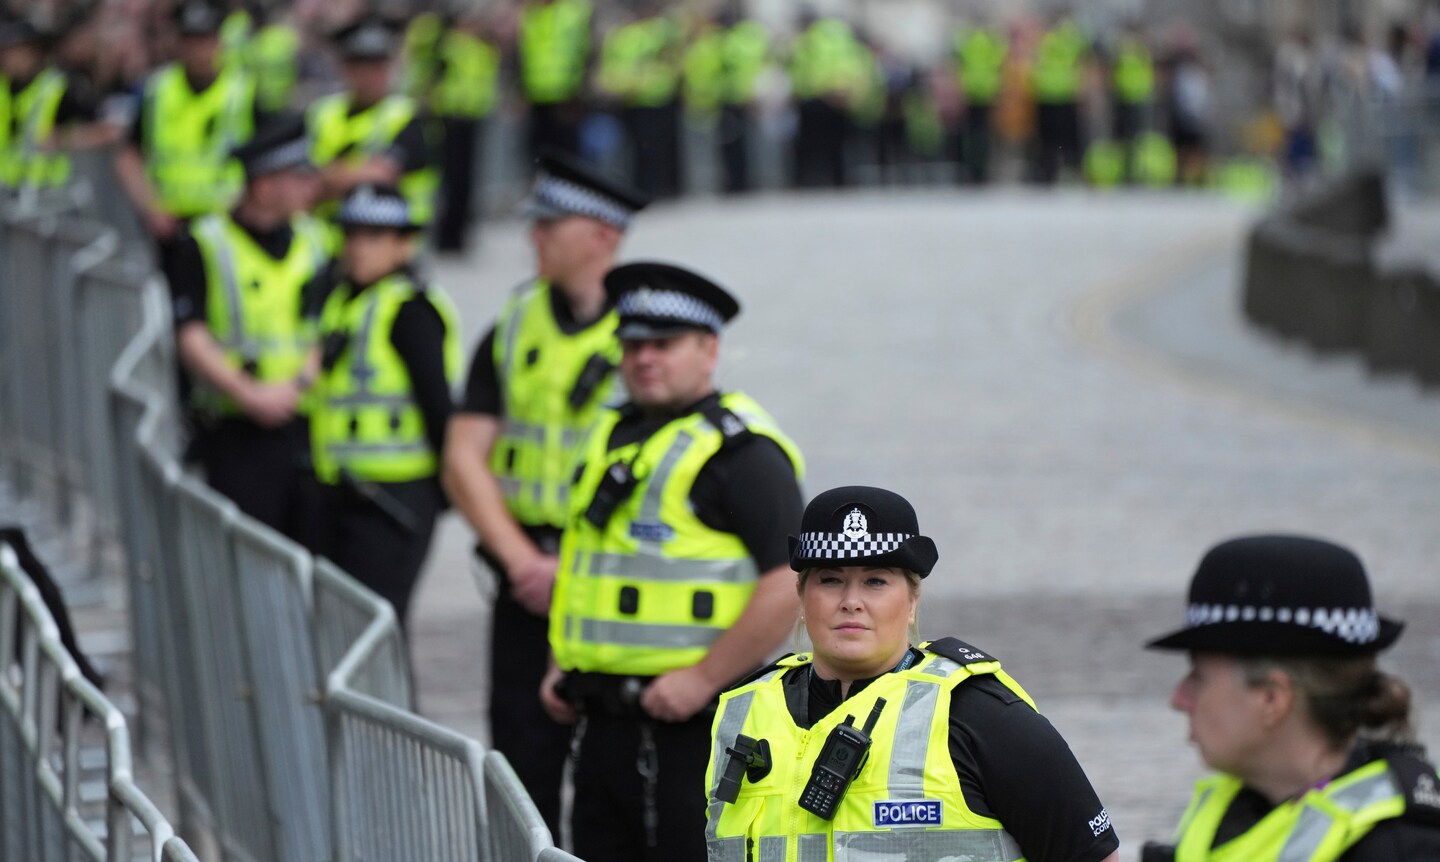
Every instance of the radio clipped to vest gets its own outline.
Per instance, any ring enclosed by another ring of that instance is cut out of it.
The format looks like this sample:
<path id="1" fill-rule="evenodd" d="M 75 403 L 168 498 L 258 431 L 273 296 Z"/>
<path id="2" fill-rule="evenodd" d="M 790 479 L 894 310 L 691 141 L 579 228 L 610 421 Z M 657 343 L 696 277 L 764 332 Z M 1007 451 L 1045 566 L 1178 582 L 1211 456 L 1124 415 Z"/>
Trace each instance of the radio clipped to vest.
<path id="1" fill-rule="evenodd" d="M 583 367 L 568 395 L 568 402 L 571 408 L 578 410 L 586 404 L 615 368 L 612 362 L 602 353 L 597 352 L 591 355 Z"/>
<path id="2" fill-rule="evenodd" d="M 321 367 L 328 371 L 333 369 L 349 345 L 350 333 L 343 330 L 337 330 L 328 333 L 323 337 L 321 347 Z"/>
<path id="3" fill-rule="evenodd" d="M 833 819 L 849 786 L 864 766 L 872 741 L 870 736 L 886 703 L 885 698 L 878 698 L 862 730 L 853 726 L 854 717 L 847 715 L 846 720 L 832 730 L 814 764 L 810 778 L 803 790 L 798 804 L 802 808 L 827 821 Z"/>
<path id="4" fill-rule="evenodd" d="M 596 488 L 594 495 L 584 514 L 585 518 L 598 529 L 604 529 L 617 508 L 632 495 L 639 483 L 630 462 L 618 461 L 609 466 Z"/>
<path id="5" fill-rule="evenodd" d="M 748 778 L 752 783 L 760 781 L 770 772 L 771 764 L 769 742 L 764 738 L 757 740 L 743 734 L 738 734 L 734 745 L 726 748 L 728 756 L 725 768 L 716 790 L 716 798 L 721 802 L 734 803 L 738 798 L 743 778 Z"/>

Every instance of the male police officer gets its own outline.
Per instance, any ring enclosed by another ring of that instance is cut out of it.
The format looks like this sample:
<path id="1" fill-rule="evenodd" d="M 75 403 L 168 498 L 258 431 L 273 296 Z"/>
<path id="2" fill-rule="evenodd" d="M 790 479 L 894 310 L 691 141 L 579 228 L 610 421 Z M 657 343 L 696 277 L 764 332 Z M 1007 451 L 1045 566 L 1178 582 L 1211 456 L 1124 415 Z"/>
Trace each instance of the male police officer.
<path id="1" fill-rule="evenodd" d="M 578 155 L 580 125 L 584 118 L 583 94 L 592 41 L 591 33 L 593 8 L 591 0 L 527 0 L 521 9 L 518 27 L 517 55 L 521 92 L 528 105 L 527 150 L 533 159 L 550 147 Z"/>
<path id="2" fill-rule="evenodd" d="M 175 8 L 175 19 L 180 35 L 178 61 L 161 67 L 146 81 L 141 109 L 128 143 L 116 156 L 116 170 L 120 181 L 158 243 L 162 265 L 173 250 L 179 229 L 191 218 L 228 209 L 238 197 L 244 182 L 242 168 L 229 157 L 232 148 L 250 139 L 257 123 L 253 81 L 234 65 L 221 65 L 219 32 L 224 12 L 204 0 L 187 0 Z"/>
<path id="3" fill-rule="evenodd" d="M 94 134 L 79 134 L 90 129 L 87 124 L 94 117 L 90 107 L 78 99 L 65 73 L 45 62 L 45 41 L 42 34 L 26 19 L 0 20 L 0 188 L 53 189 L 64 185 L 70 177 L 70 160 L 58 145 L 74 146 L 95 138 Z"/>
<path id="4" fill-rule="evenodd" d="M 678 98 L 681 68 L 682 31 L 678 22 L 665 11 L 663 3 L 645 2 L 638 5 L 634 19 L 611 30 L 604 41 L 598 74 L 599 88 L 616 101 L 627 139 L 631 183 L 651 197 L 674 197 L 681 191 L 681 123 Z"/>
<path id="5" fill-rule="evenodd" d="M 499 580 L 492 629 L 492 682 L 490 716 L 494 746 L 506 755 L 554 832 L 558 834 L 561 780 L 569 730 L 547 717 L 534 694 L 546 669 L 547 617 L 576 446 L 614 390 L 611 373 L 621 358 L 614 313 L 603 284 L 631 218 L 646 200 L 565 156 L 550 154 L 543 158 L 526 212 L 534 221 L 531 237 L 536 252 L 537 276 L 518 289 L 474 354 L 464 401 L 448 430 L 444 475 L 450 496 L 478 534 L 480 552 Z"/>
<path id="6" fill-rule="evenodd" d="M 623 354 L 621 369 L 631 402 L 602 416 L 586 442 L 562 541 L 549 633 L 555 664 L 540 689 L 546 709 L 559 721 L 584 720 L 577 731 L 573 833 L 576 854 L 593 862 L 704 858 L 704 805 L 695 792 L 708 762 L 709 713 L 719 691 L 757 666 L 781 641 L 795 617 L 798 601 L 787 573 L 787 532 L 799 522 L 801 457 L 795 446 L 756 402 L 739 393 L 719 394 L 712 384 L 722 326 L 740 310 L 732 295 L 703 277 L 673 265 L 642 263 L 619 267 L 606 276 L 606 290 L 616 303 Z"/>
<path id="7" fill-rule="evenodd" d="M 179 241 L 165 273 L 173 291 L 178 354 L 194 383 L 191 401 L 198 421 L 194 449 L 212 486 L 233 500 L 243 512 L 300 539 L 308 515 L 302 503 L 309 430 L 301 408 L 302 395 L 316 374 L 315 323 L 330 257 L 326 230 L 306 213 L 316 189 L 302 126 L 298 119 L 266 127 L 236 154 L 246 173 L 245 189 L 234 211 L 197 218 Z"/>
<path id="8" fill-rule="evenodd" d="M 335 33 L 334 41 L 342 59 L 342 70 L 348 90 L 319 99 L 310 106 L 306 117 L 313 146 L 311 157 L 320 168 L 326 197 L 337 201 L 362 184 L 396 185 L 409 203 L 411 215 L 421 227 L 430 223 L 439 178 L 422 122 L 418 119 L 416 103 L 408 96 L 391 93 L 393 59 L 398 49 L 394 23 L 372 16 L 360 19 Z M 334 212 L 334 203 L 321 209 L 328 216 Z"/>

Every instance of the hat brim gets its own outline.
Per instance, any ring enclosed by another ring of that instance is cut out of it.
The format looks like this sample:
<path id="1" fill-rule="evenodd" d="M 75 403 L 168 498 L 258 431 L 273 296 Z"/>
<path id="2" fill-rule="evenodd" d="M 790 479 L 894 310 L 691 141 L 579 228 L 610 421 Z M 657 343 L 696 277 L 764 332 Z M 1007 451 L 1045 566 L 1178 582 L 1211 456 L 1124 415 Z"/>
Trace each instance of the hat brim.
<path id="1" fill-rule="evenodd" d="M 700 325 L 674 321 L 652 322 L 641 320 L 630 320 L 622 323 L 616 330 L 616 338 L 623 340 L 661 340 L 692 332 L 714 333 L 713 329 Z"/>
<path id="2" fill-rule="evenodd" d="M 912 536 L 893 551 L 865 556 L 843 557 L 802 557 L 799 552 L 801 544 L 798 536 L 792 535 L 788 537 L 790 553 L 790 566 L 798 572 L 817 567 L 841 567 L 858 566 L 891 567 L 914 572 L 922 579 L 928 576 L 938 560 L 938 550 L 931 538 L 924 536 Z"/>
<path id="3" fill-rule="evenodd" d="M 336 223 L 342 232 L 353 229 L 393 230 L 400 233 L 409 234 L 419 233 L 424 230 L 425 226 L 420 224 L 410 223 L 403 225 L 391 225 L 375 224 L 366 222 L 337 219 Z"/>
<path id="4" fill-rule="evenodd" d="M 555 206 L 543 202 L 532 195 L 522 200 L 519 209 L 520 216 L 524 219 L 532 221 L 554 221 L 569 217 L 575 214 Z"/>
<path id="5" fill-rule="evenodd" d="M 1186 627 L 1146 643 L 1147 649 L 1205 652 L 1239 656 L 1362 656 L 1380 652 L 1394 644 L 1403 629 L 1403 623 L 1381 616 L 1379 620 L 1379 631 L 1376 639 L 1367 643 L 1353 643 L 1315 628 L 1290 623 L 1245 621 L 1218 622 Z"/>

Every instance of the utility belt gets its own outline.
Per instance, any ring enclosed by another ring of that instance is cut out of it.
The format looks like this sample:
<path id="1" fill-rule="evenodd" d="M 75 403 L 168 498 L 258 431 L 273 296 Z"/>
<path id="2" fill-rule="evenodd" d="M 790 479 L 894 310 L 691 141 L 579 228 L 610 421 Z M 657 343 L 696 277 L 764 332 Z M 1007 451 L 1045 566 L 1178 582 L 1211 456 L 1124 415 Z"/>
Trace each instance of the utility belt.
<path id="1" fill-rule="evenodd" d="M 555 686 L 555 693 L 585 714 L 616 718 L 644 718 L 648 715 L 640 705 L 641 694 L 656 677 L 624 676 L 590 672 L 571 671 L 566 673 Z"/>

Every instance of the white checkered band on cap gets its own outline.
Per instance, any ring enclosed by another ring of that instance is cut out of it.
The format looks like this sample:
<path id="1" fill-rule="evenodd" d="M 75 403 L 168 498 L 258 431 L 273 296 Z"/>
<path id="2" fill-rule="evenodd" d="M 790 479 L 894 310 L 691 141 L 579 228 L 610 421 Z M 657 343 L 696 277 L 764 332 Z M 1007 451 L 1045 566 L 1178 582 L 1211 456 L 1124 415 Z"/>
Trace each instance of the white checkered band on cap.
<path id="1" fill-rule="evenodd" d="M 391 32 L 381 24 L 368 24 L 360 27 L 347 39 L 344 48 L 345 53 L 360 56 L 385 56 L 392 52 Z"/>
<path id="2" fill-rule="evenodd" d="M 407 228 L 412 225 L 408 203 L 402 198 L 376 194 L 373 189 L 366 187 L 358 191 L 345 200 L 338 214 L 338 220 L 343 224 L 377 227 Z"/>
<path id="3" fill-rule="evenodd" d="M 1302 608 L 1200 603 L 1188 605 L 1185 624 L 1192 627 L 1225 622 L 1274 622 L 1318 629 L 1353 644 L 1365 644 L 1375 641 L 1379 635 L 1379 620 L 1375 610 L 1367 608 Z"/>
<path id="4" fill-rule="evenodd" d="M 540 204 L 575 215 L 590 217 L 605 222 L 623 230 L 628 227 L 632 214 L 629 208 L 612 198 L 592 189 L 552 175 L 543 173 L 538 175 L 533 193 L 534 199 Z"/>
<path id="5" fill-rule="evenodd" d="M 841 559 L 867 557 L 894 552 L 908 539 L 915 538 L 911 534 L 897 533 L 880 533 L 868 534 L 858 539 L 853 539 L 842 533 L 806 532 L 800 534 L 797 555 L 803 559 Z"/>
<path id="6" fill-rule="evenodd" d="M 722 315 L 710 305 L 691 295 L 676 291 L 642 287 L 622 295 L 617 304 L 617 311 L 620 318 L 646 318 L 675 321 L 706 328 L 716 332 L 722 329 L 724 321 Z"/>
<path id="7" fill-rule="evenodd" d="M 272 149 L 256 158 L 245 166 L 247 174 L 252 177 L 309 163 L 309 141 L 302 137 Z"/>

